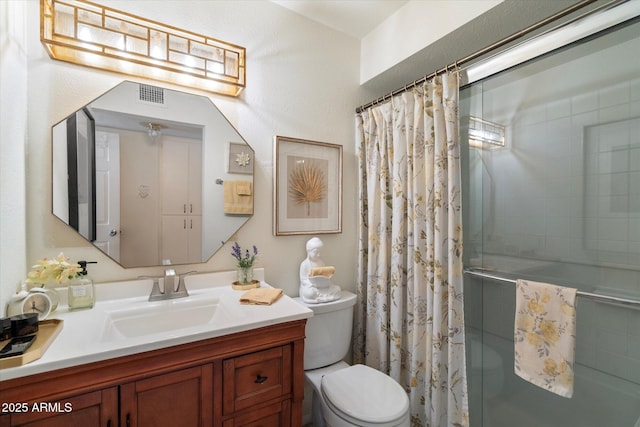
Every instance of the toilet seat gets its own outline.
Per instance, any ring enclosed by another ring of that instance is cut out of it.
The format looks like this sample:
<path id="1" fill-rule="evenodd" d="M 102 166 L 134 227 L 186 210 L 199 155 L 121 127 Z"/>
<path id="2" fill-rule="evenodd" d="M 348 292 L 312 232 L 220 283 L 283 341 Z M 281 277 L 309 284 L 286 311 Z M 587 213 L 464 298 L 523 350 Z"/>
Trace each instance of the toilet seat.
<path id="1" fill-rule="evenodd" d="M 363 422 L 369 425 L 388 426 L 397 425 L 403 418 L 408 417 L 409 401 L 406 393 L 398 383 L 388 376 L 372 368 L 362 365 L 355 365 L 330 373 L 322 377 L 321 390 L 327 404 L 336 415 L 355 425 L 362 425 Z"/>

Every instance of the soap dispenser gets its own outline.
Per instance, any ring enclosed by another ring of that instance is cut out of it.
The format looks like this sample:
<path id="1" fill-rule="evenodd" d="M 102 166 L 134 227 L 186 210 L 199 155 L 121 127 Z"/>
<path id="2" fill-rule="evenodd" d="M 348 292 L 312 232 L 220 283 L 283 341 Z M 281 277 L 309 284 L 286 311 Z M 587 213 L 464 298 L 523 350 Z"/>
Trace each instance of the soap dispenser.
<path id="1" fill-rule="evenodd" d="M 69 283 L 68 290 L 68 305 L 70 311 L 91 308 L 95 305 L 95 292 L 93 280 L 89 276 L 86 268 L 87 264 L 93 264 L 97 262 L 78 261 L 78 263 L 82 269 L 79 278 Z"/>

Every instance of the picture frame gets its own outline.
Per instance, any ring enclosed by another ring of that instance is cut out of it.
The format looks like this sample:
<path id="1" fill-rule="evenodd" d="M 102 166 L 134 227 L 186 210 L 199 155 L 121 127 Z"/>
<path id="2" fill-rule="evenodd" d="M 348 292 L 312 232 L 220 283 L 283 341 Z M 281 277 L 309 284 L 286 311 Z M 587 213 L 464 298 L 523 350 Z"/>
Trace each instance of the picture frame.
<path id="1" fill-rule="evenodd" d="M 247 143 L 229 142 L 228 145 L 227 172 L 235 174 L 252 174 L 254 169 L 254 152 Z"/>
<path id="2" fill-rule="evenodd" d="M 314 234 L 342 233 L 342 157 L 343 149 L 341 145 L 280 136 L 274 136 L 274 195 L 273 232 L 275 236 Z"/>

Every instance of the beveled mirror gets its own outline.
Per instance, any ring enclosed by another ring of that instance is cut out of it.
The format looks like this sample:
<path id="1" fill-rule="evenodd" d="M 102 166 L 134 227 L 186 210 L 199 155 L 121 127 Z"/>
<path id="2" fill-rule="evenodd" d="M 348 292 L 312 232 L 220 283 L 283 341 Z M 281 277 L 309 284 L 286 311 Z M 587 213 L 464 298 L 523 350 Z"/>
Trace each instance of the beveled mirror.
<path id="1" fill-rule="evenodd" d="M 254 151 L 207 97 L 127 81 L 120 84 L 52 127 L 52 208 L 54 215 L 124 267 L 135 267 L 206 262 L 253 214 L 253 187 Z"/>

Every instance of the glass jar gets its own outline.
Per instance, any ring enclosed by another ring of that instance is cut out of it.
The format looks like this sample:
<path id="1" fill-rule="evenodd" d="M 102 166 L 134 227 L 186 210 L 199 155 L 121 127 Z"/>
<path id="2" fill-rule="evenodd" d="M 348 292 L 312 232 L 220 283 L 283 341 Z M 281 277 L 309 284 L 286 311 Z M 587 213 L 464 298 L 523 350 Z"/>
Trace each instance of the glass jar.
<path id="1" fill-rule="evenodd" d="M 51 308 L 50 312 L 54 312 L 57 308 L 59 304 L 59 298 L 57 290 L 55 288 L 45 287 L 45 292 L 49 297 L 51 301 Z"/>
<path id="2" fill-rule="evenodd" d="M 70 311 L 92 308 L 95 303 L 95 293 L 93 281 L 88 276 L 82 276 L 68 282 L 68 305 Z"/>
<path id="3" fill-rule="evenodd" d="M 237 269 L 237 280 L 238 284 L 243 285 L 251 284 L 253 281 L 253 268 L 252 266 L 246 267 L 242 267 L 238 266 Z"/>

